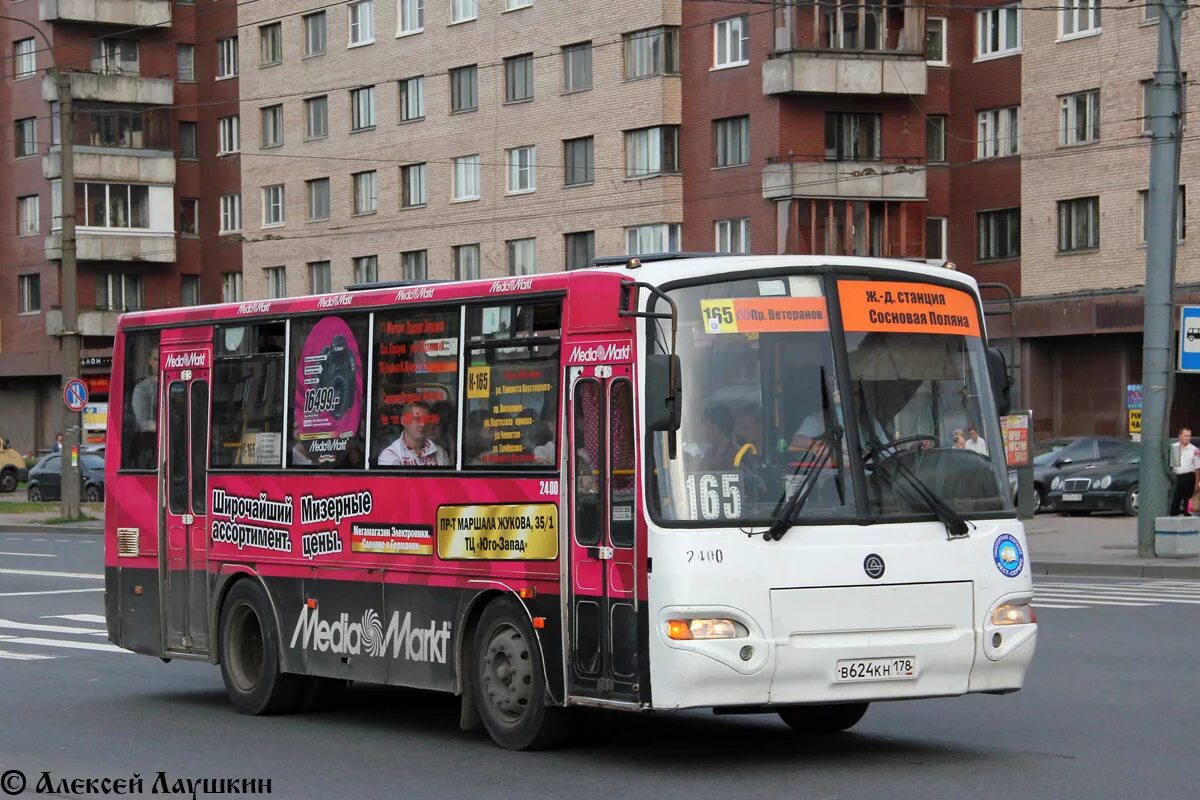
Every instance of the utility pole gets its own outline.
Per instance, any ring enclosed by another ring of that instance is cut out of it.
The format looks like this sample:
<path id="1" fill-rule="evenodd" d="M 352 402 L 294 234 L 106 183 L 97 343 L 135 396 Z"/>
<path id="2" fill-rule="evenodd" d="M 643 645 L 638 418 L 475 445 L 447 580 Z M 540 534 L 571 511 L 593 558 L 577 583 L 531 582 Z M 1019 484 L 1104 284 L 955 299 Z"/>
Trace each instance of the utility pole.
<path id="1" fill-rule="evenodd" d="M 1174 368 L 1173 357 L 1174 317 L 1173 296 L 1176 256 L 1181 113 L 1179 60 L 1181 18 L 1184 0 L 1150 0 L 1159 6 L 1157 66 L 1153 80 L 1149 107 L 1151 140 L 1147 236 L 1143 376 L 1142 454 L 1139 479 L 1138 557 L 1154 557 L 1155 518 L 1166 515 L 1169 486 L 1165 460 L 1171 372 Z"/>
<path id="2" fill-rule="evenodd" d="M 54 72 L 59 107 L 61 175 L 61 263 L 60 286 L 63 325 L 61 347 L 64 391 L 67 382 L 76 377 L 80 369 L 80 347 L 78 323 L 76 244 L 75 221 L 75 187 L 73 153 L 74 125 L 70 74 L 59 69 Z M 81 480 L 78 460 L 82 429 L 80 412 L 65 409 L 65 417 L 62 468 L 62 516 L 68 520 L 81 516 L 80 501 Z"/>

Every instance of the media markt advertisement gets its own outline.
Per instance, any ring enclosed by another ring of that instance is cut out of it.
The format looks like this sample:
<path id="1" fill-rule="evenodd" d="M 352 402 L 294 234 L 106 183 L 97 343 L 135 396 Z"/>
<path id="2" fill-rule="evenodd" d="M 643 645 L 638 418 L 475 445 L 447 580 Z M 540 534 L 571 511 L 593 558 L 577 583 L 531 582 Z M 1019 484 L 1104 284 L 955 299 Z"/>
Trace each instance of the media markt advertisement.
<path id="1" fill-rule="evenodd" d="M 558 554 L 558 529 L 557 506 L 549 503 L 535 504 L 501 504 L 439 507 L 437 517 L 438 554 L 441 559 L 456 560 L 554 560 Z"/>
<path id="2" fill-rule="evenodd" d="M 293 449 L 290 462 L 295 465 L 322 465 L 339 464 L 345 458 L 352 440 L 358 434 L 364 407 L 363 370 L 362 359 L 356 336 L 344 320 L 337 317 L 327 317 L 318 321 L 308 333 L 295 366 L 294 383 Z"/>

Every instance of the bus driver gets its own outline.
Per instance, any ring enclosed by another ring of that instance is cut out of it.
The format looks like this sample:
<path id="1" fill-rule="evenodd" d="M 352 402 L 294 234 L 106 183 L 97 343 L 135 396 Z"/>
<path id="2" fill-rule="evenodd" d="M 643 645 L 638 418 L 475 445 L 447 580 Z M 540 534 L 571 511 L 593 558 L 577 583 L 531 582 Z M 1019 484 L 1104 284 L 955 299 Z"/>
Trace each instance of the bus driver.
<path id="1" fill-rule="evenodd" d="M 404 406 L 401 419 L 404 431 L 395 441 L 380 453 L 378 461 L 380 466 L 448 466 L 450 461 L 446 451 L 429 438 L 427 428 L 431 426 L 431 409 L 426 403 L 419 401 L 411 401 Z"/>

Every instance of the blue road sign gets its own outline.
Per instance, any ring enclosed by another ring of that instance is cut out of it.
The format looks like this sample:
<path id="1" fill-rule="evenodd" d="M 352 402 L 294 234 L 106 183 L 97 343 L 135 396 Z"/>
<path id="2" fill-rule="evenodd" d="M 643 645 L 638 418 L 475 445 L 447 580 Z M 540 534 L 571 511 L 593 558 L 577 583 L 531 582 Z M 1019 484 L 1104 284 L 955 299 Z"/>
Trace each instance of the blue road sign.
<path id="1" fill-rule="evenodd" d="M 65 384 L 63 392 L 64 401 L 68 409 L 73 412 L 77 412 L 82 411 L 87 404 L 88 400 L 88 391 L 86 386 L 83 381 L 77 378 L 73 378 Z"/>

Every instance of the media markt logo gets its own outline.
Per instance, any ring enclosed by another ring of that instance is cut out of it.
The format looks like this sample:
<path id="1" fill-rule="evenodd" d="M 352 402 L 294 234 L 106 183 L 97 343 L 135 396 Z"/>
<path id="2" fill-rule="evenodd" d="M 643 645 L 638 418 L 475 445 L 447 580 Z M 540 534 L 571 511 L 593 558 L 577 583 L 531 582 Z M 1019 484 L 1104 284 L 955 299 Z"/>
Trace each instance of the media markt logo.
<path id="1" fill-rule="evenodd" d="M 365 655 L 373 657 L 386 657 L 390 652 L 391 658 L 404 658 L 412 662 L 445 664 L 447 660 L 447 645 L 450 634 L 450 622 L 443 621 L 439 628 L 436 620 L 430 622 L 428 628 L 412 627 L 412 612 L 406 612 L 401 622 L 400 611 L 394 611 L 385 631 L 378 613 L 372 609 L 365 610 L 360 621 L 351 622 L 348 613 L 343 612 L 333 624 L 320 618 L 319 607 L 311 608 L 303 605 L 289 645 L 293 648 L 311 649 L 324 653 L 329 652 L 339 655 Z"/>
<path id="2" fill-rule="evenodd" d="M 568 360 L 572 363 L 600 363 L 612 361 L 624 361 L 629 360 L 631 352 L 631 343 L 610 342 L 587 345 L 576 345 L 571 352 Z"/>

